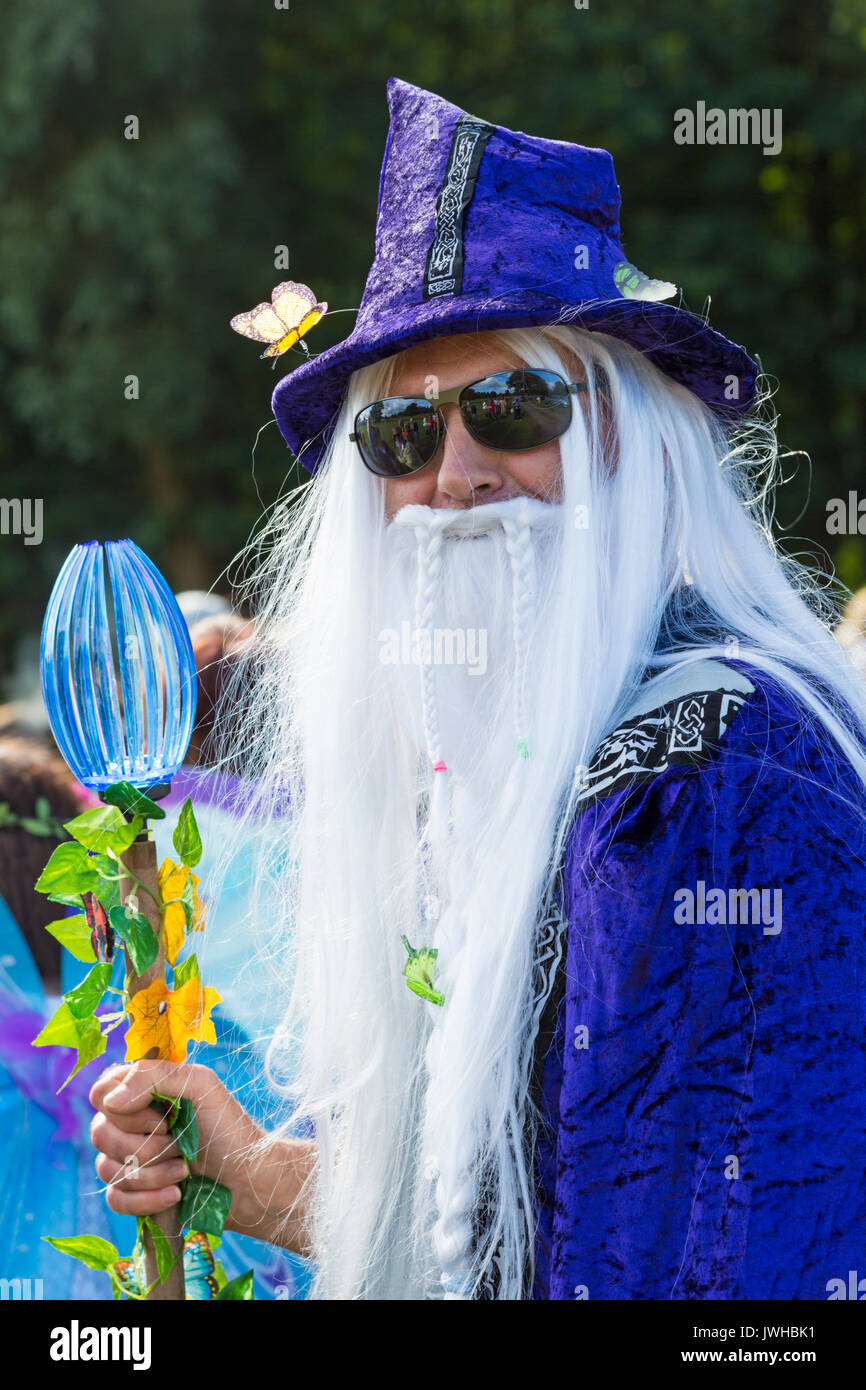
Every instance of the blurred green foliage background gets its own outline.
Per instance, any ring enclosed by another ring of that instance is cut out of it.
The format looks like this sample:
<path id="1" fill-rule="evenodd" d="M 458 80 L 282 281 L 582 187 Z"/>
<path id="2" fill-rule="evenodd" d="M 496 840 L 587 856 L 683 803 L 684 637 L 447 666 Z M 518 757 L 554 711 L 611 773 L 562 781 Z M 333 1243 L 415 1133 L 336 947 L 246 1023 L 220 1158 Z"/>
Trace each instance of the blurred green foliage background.
<path id="1" fill-rule="evenodd" d="M 861 486 L 866 399 L 863 248 L 866 129 L 866 0 L 655 0 L 591 0 L 585 10 L 566 0 L 383 0 L 377 5 L 307 0 L 151 0 L 139 6 L 109 0 L 0 1 L 0 496 L 44 498 L 44 542 L 28 548 L 19 535 L 0 536 L 0 681 L 10 672 L 23 636 L 37 634 L 50 586 L 69 547 L 78 540 L 131 535 L 162 568 L 175 588 L 211 587 L 281 489 L 302 478 L 272 423 L 250 455 L 276 379 L 256 346 L 229 331 L 229 318 L 261 301 L 281 277 L 305 281 L 334 308 L 357 308 L 372 255 L 377 185 L 387 126 L 385 80 L 399 75 L 501 125 L 611 150 L 622 192 L 624 249 L 641 269 L 683 287 L 688 306 L 701 312 L 710 296 L 712 324 L 751 350 L 777 379 L 782 441 L 812 459 L 791 458 L 776 517 L 788 548 L 836 570 L 852 588 L 866 579 L 863 538 L 827 536 L 826 501 Z M 783 109 L 783 148 L 774 158 L 754 146 L 677 146 L 672 113 L 701 100 L 709 106 Z M 314 351 L 346 335 L 354 319 L 341 313 L 315 330 Z M 126 400 L 123 382 L 132 373 L 140 379 L 140 400 Z M 274 270 L 275 247 L 288 246 L 289 270 Z M 137 141 L 123 138 L 130 114 L 141 123 Z"/>

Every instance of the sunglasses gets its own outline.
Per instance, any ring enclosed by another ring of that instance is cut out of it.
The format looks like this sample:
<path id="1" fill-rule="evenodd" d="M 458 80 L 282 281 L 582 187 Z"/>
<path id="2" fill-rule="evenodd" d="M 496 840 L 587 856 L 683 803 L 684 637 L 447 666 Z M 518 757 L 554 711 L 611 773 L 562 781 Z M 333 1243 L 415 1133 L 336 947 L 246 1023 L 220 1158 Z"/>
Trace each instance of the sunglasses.
<path id="1" fill-rule="evenodd" d="M 426 466 L 436 454 L 445 426 L 441 407 L 448 402 L 457 403 L 464 427 L 473 438 L 489 449 L 505 452 L 520 452 L 536 449 L 564 434 L 572 420 L 571 394 L 589 390 L 586 382 L 568 382 L 556 372 L 527 368 L 496 373 L 437 394 L 433 401 L 425 396 L 396 396 L 373 402 L 357 413 L 350 439 L 356 443 L 365 466 L 377 476 L 390 479 L 408 477 Z"/>

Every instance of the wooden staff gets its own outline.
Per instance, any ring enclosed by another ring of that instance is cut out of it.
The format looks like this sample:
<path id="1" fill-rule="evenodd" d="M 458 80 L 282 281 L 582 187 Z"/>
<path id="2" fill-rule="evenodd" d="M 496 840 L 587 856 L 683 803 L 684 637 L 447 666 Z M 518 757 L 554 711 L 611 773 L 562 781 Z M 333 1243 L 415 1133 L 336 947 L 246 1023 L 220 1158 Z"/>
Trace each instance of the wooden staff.
<path id="1" fill-rule="evenodd" d="M 129 970 L 126 976 L 126 987 L 130 996 L 146 988 L 157 978 L 164 978 L 164 948 L 161 916 L 155 899 L 159 898 L 158 873 L 155 842 L 144 833 L 121 855 L 121 862 L 151 893 L 140 892 L 134 879 L 123 876 L 120 883 L 121 902 L 125 902 L 130 892 L 138 898 L 138 911 L 148 919 L 159 941 L 159 952 L 153 964 L 140 977 Z M 163 1212 L 155 1214 L 152 1219 L 170 1242 L 174 1258 L 174 1264 L 165 1281 L 160 1283 L 152 1233 L 146 1227 L 143 1235 L 146 1281 L 152 1287 L 147 1295 L 148 1301 L 183 1301 L 185 1297 L 183 1265 L 183 1242 L 178 1204 Z M 156 1058 L 158 1050 L 155 1046 L 144 1055 L 146 1059 Z"/>

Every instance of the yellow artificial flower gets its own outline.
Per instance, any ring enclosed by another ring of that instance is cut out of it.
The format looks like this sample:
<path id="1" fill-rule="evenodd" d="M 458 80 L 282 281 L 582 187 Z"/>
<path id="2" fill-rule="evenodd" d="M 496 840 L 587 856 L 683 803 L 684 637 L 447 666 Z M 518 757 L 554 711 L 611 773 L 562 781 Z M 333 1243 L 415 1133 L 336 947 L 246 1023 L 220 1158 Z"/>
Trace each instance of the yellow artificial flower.
<path id="1" fill-rule="evenodd" d="M 205 906 L 198 894 L 199 877 L 184 865 L 177 865 L 167 857 L 159 868 L 158 879 L 162 902 L 166 903 L 163 932 L 164 951 L 166 959 L 173 966 L 184 942 L 186 934 L 186 918 L 181 898 L 188 879 L 192 879 L 193 901 L 193 916 L 192 931 L 203 931 L 205 922 Z"/>
<path id="2" fill-rule="evenodd" d="M 132 1023 L 125 1035 L 127 1044 L 126 1061 L 142 1060 L 152 1048 L 157 1048 L 157 1057 L 175 1062 L 184 1062 L 188 1041 L 216 1042 L 215 1028 L 210 1016 L 212 1008 L 222 1000 L 215 988 L 203 986 L 197 977 L 192 977 L 176 991 L 168 990 L 164 978 L 158 977 L 146 988 L 132 995 L 129 1002 Z"/>

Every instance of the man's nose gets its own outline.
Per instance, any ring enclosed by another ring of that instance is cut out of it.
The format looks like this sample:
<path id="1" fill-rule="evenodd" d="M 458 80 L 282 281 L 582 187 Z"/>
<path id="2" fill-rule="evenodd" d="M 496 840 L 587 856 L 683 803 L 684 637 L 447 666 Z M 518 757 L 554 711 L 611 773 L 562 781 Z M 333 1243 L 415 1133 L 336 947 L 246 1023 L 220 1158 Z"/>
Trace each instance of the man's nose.
<path id="1" fill-rule="evenodd" d="M 460 502 L 471 501 L 477 491 L 496 491 L 503 486 L 504 476 L 497 466 L 497 454 L 472 437 L 466 428 L 458 403 L 450 402 L 440 408 L 445 424 L 443 434 L 441 458 L 437 474 L 437 487 L 440 492 Z"/>

